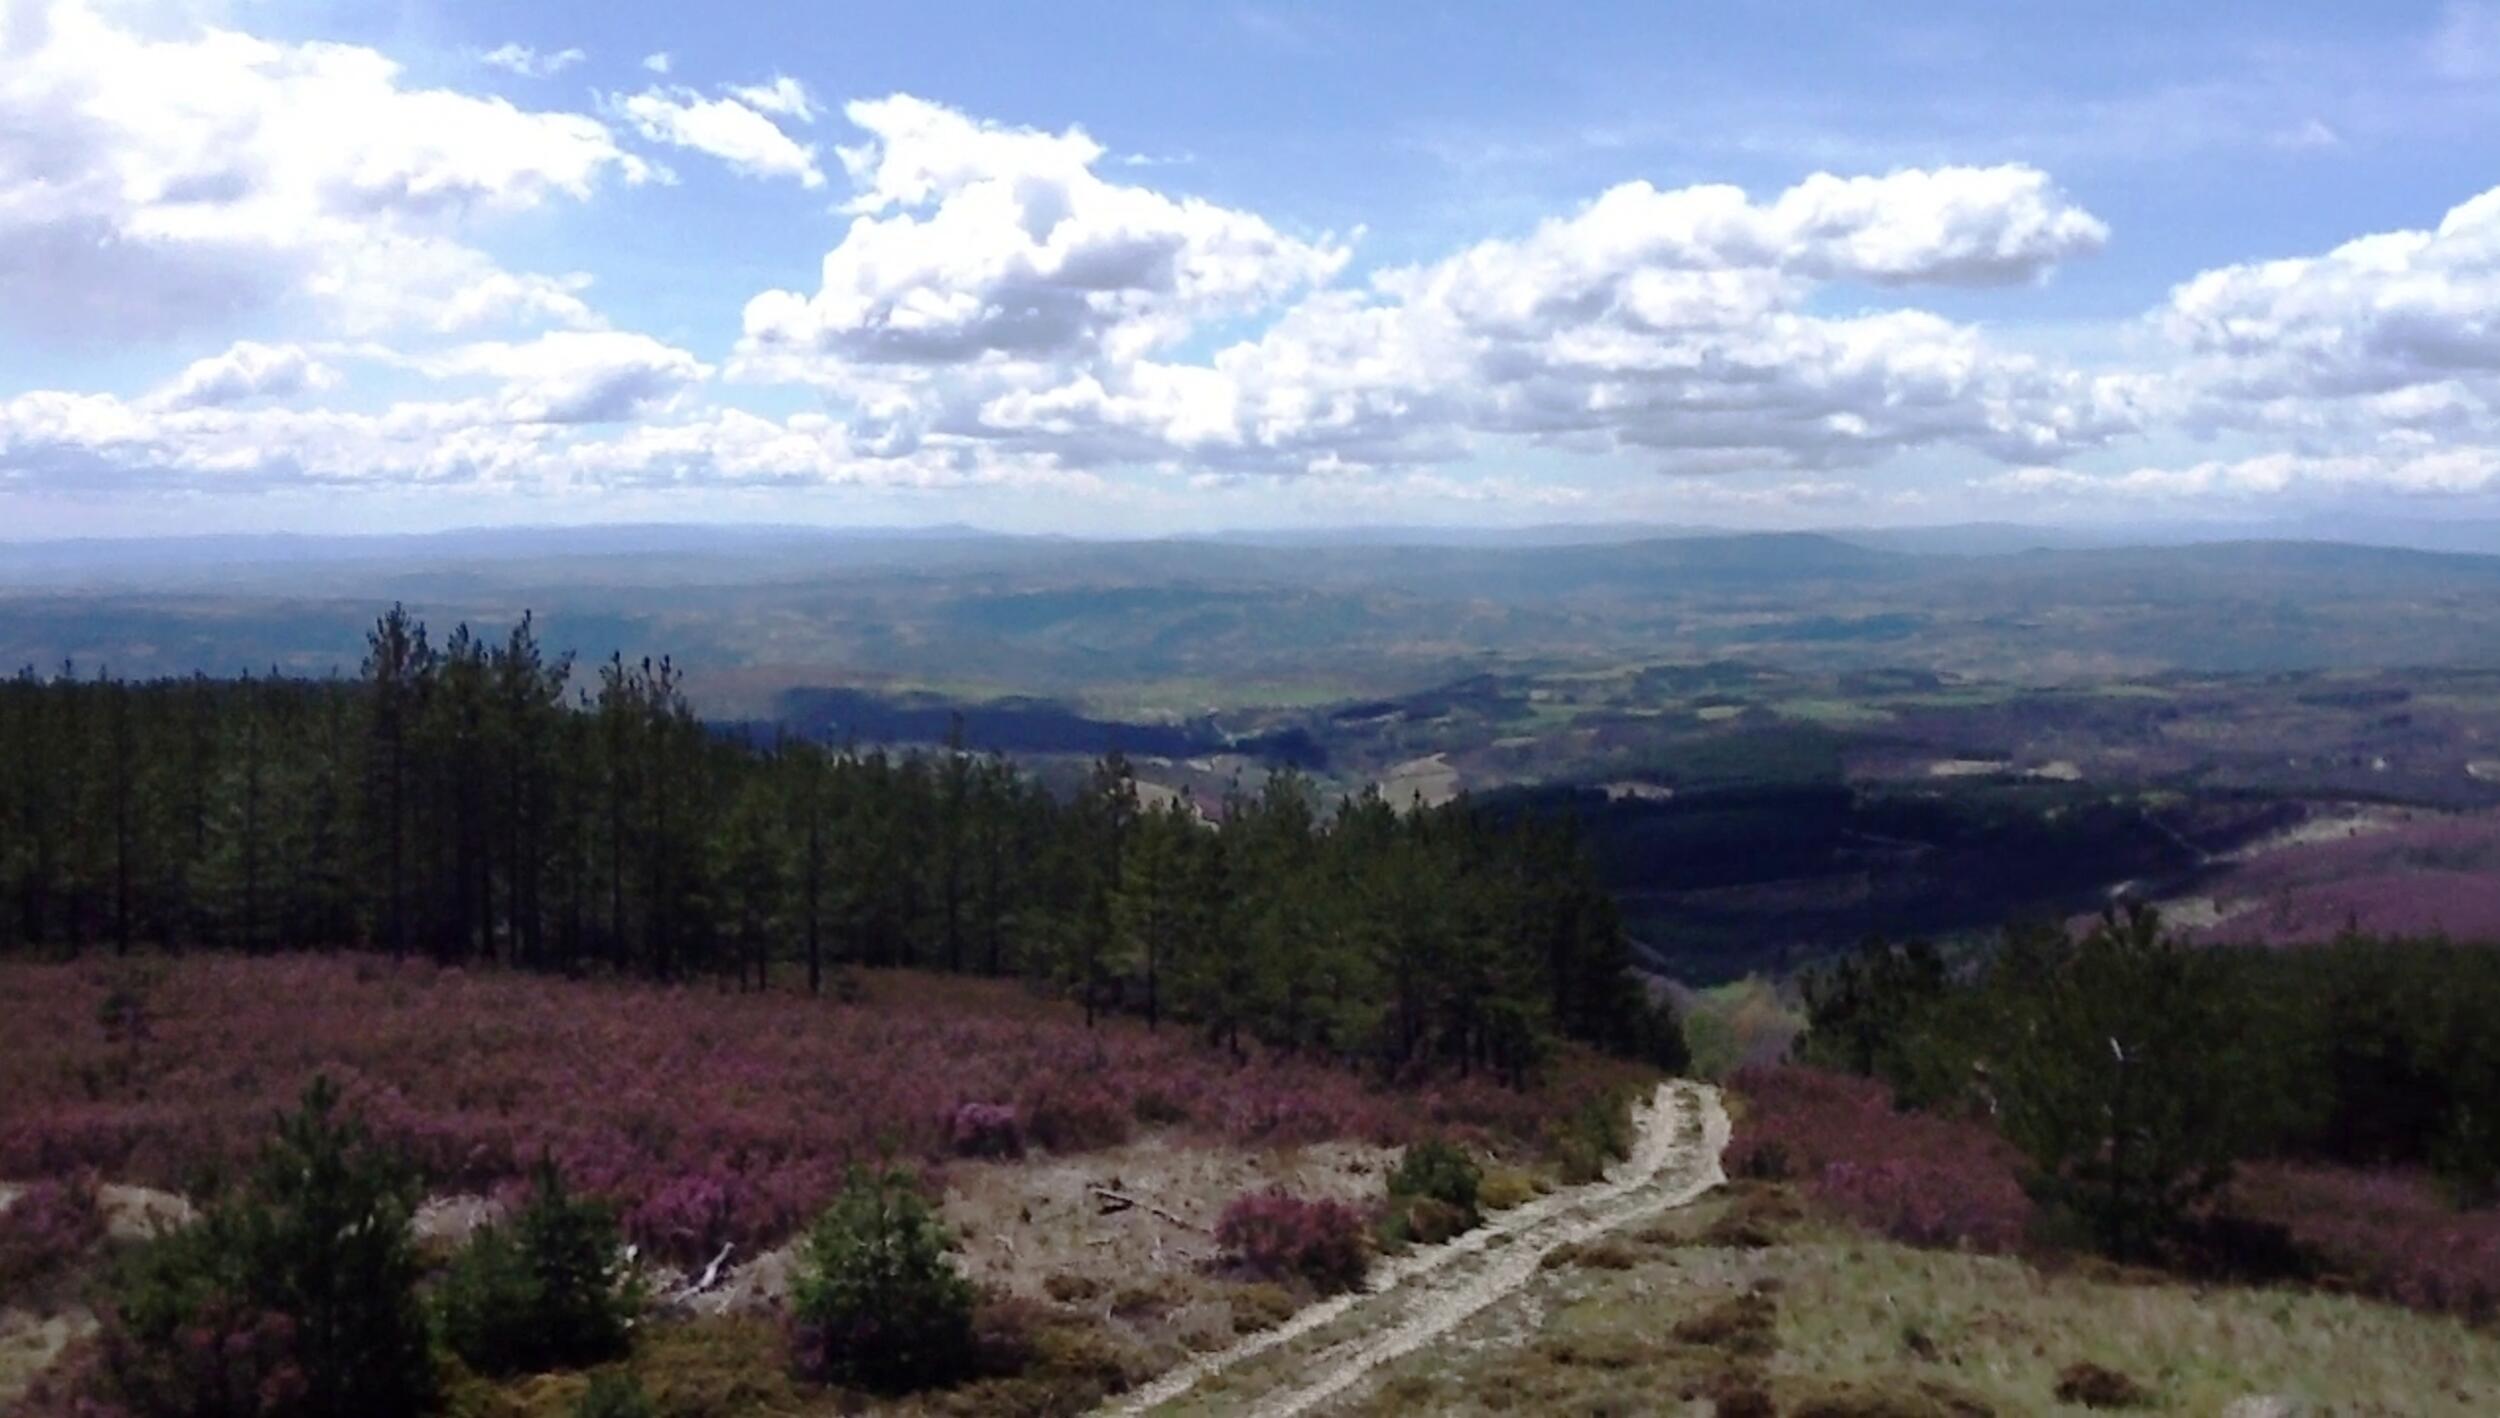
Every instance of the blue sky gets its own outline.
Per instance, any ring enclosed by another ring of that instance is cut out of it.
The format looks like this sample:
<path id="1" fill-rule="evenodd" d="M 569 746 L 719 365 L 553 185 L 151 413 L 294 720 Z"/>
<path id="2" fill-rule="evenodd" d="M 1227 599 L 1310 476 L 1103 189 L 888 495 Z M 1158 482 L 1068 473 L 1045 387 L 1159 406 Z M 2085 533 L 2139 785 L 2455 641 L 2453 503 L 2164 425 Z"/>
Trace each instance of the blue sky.
<path id="1" fill-rule="evenodd" d="M 686 519 L 1135 531 L 1300 524 L 1669 521 L 1744 525 L 2488 516 L 2500 510 L 2500 195 L 2500 40 L 2500 9 L 2473 5 L 1516 6 L 336 4 L 0 1 L 0 536 Z"/>

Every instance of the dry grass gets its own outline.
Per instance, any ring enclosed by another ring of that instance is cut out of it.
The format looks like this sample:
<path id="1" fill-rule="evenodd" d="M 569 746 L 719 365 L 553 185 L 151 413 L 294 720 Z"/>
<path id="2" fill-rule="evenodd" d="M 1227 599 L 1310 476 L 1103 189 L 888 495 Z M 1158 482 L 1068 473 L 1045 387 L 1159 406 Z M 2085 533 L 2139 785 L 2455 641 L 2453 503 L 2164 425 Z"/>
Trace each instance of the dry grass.
<path id="1" fill-rule="evenodd" d="M 1615 1237 L 1637 1260 L 1622 1270 L 1571 1265 L 1543 1271 L 1526 1290 L 1481 1314 L 1441 1346 L 1392 1366 L 1351 1412 L 1509 1413 L 1764 1412 L 1862 1418 L 2094 1412 L 2080 1400 L 2112 1397 L 2114 1384 L 2080 1381 L 2098 1370 L 2125 1378 L 2140 1412 L 2212 1415 L 2251 1395 L 2281 1395 L 2341 1415 L 2480 1415 L 2500 1412 L 2500 1334 L 2347 1296 L 2193 1286 L 2081 1269 L 2048 1275 L 2018 1259 L 1914 1250 L 1802 1212 L 1781 1189 L 1739 1186 L 1730 1193 Z"/>

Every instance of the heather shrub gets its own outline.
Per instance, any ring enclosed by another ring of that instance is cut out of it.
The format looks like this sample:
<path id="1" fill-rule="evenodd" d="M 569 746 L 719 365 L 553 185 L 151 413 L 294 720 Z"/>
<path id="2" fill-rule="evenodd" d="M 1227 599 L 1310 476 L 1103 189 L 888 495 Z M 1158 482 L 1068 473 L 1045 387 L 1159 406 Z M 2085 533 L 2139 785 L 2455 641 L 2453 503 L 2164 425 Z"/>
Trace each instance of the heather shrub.
<path id="1" fill-rule="evenodd" d="M 1900 1240 L 1919 1244 L 2009 1251 L 2022 1241 L 2035 1211 L 2019 1180 L 2020 1157 L 1986 1126 L 1895 1110 L 1890 1092 L 1879 1082 L 1797 1067 L 1741 1071 L 1732 1082 L 1746 1103 L 1724 1162 L 1731 1176 L 1795 1180 L 1813 1198 L 1853 1221 Z"/>
<path id="2" fill-rule="evenodd" d="M 57 1277 L 103 1238 L 105 1227 L 92 1176 L 82 1175 L 70 1179 L 38 1181 L 0 1211 L 0 1294 L 22 1295 Z"/>
<path id="3" fill-rule="evenodd" d="M 748 1211 L 748 1185 L 744 1177 L 715 1164 L 658 1181 L 625 1217 L 626 1232 L 637 1242 L 659 1254 L 690 1263 L 701 1263 L 738 1237 L 740 1217 Z"/>
<path id="4" fill-rule="evenodd" d="M 541 1163 L 528 1200 L 512 1220 L 481 1230 L 449 1267 L 436 1298 L 444 1342 L 471 1368 L 491 1377 L 592 1364 L 621 1354 L 628 1343 L 628 1327 L 637 1299 L 622 1262 L 620 1235 L 611 1211 L 601 1202 L 569 1195 L 552 1164 Z"/>
<path id="5" fill-rule="evenodd" d="M 1135 1116 L 1132 1108 L 1103 1082 L 1081 1076 L 1048 1080 L 1030 1098 L 1024 1112 L 1029 1121 L 1026 1131 L 1031 1140 L 1056 1152 L 1073 1152 L 1117 1145 L 1130 1137 Z"/>
<path id="6" fill-rule="evenodd" d="M 1241 1062 L 1189 1032 L 1112 1017 L 1090 1032 L 1076 1009 L 1007 981 L 859 970 L 870 1002 L 855 1008 L 782 990 L 730 994 L 621 981 L 592 984 L 502 971 L 464 973 L 370 957 L 191 955 L 166 963 L 135 1072 L 121 1082 L 107 1065 L 128 1053 L 94 1022 L 114 975 L 86 966 L 0 961 L 0 997 L 12 1001 L 8 1047 L 0 1048 L 0 1178 L 67 1177 L 83 1170 L 201 1196 L 200 1174 L 241 1175 L 270 1113 L 288 1108 L 315 1071 L 331 1075 L 373 1136 L 412 1163 L 430 1190 L 492 1192 L 525 1183 L 534 1160 L 551 1155 L 571 1187 L 612 1201 L 630 1240 L 679 1264 L 703 1265 L 729 1240 L 747 1254 L 801 1231 L 856 1163 L 887 1157 L 928 1164 L 953 1156 L 952 1113 L 966 1098 L 1015 1107 L 1027 1145 L 1063 1150 L 1120 1141 L 1176 1103 L 1191 1138 L 1272 1144 L 1354 1138 L 1394 1147 L 1429 1134 L 1479 1134 L 1511 1151 L 1536 1142 L 1576 1099 L 1648 1077 L 1629 1065 L 1566 1047 L 1525 1090 L 1477 1074 L 1391 1090 L 1317 1054 L 1295 1056 L 1248 1047 Z"/>
<path id="7" fill-rule="evenodd" d="M 2419 1172 L 2268 1164 L 2250 1168 L 2235 1184 L 2230 1199 L 2233 1209 L 2284 1228 L 2293 1243 L 2316 1256 L 2346 1285 L 2407 1305 L 2487 1319 L 2500 1314 L 2500 1210 L 2457 1210 L 2434 1179 Z"/>
<path id="8" fill-rule="evenodd" d="M 956 1243 L 906 1172 L 895 1170 L 880 1175 L 859 1171 L 806 1235 L 793 1288 L 791 1318 L 792 1363 L 801 1376 L 814 1381 L 852 1384 L 878 1391 L 903 1391 L 964 1377 L 973 1356 L 974 1291 L 950 1261 Z"/>
<path id="9" fill-rule="evenodd" d="M 409 1228 L 416 1188 L 400 1161 L 373 1144 L 357 1121 L 338 1117 L 338 1093 L 324 1078 L 307 1089 L 298 1112 L 282 1120 L 243 1189 L 211 1204 L 198 1223 L 144 1245 L 126 1261 L 106 1305 L 105 1364 L 119 1395 L 138 1413 L 197 1417 L 359 1414 L 385 1418 L 424 1412 L 434 1390 L 426 1324 L 416 1294 L 419 1265 Z"/>
<path id="10" fill-rule="evenodd" d="M 949 1134 L 953 1152 L 958 1156 L 1001 1158 L 1020 1157 L 1024 1152 L 1023 1133 L 1016 1110 L 1008 1105 L 967 1102 L 958 1105 L 950 1117 Z"/>
<path id="11" fill-rule="evenodd" d="M 1276 1189 L 1245 1193 L 1229 1204 L 1220 1218 L 1216 1234 L 1217 1243 L 1246 1271 L 1266 1279 L 1296 1277 L 1327 1293 L 1357 1287 L 1369 1269 L 1363 1218 L 1353 1207 L 1333 1200 L 1307 1200 Z"/>
<path id="12" fill-rule="evenodd" d="M 636 1377 L 623 1370 L 609 1369 L 595 1373 L 571 1410 L 571 1418 L 658 1418 L 659 1411 Z"/>

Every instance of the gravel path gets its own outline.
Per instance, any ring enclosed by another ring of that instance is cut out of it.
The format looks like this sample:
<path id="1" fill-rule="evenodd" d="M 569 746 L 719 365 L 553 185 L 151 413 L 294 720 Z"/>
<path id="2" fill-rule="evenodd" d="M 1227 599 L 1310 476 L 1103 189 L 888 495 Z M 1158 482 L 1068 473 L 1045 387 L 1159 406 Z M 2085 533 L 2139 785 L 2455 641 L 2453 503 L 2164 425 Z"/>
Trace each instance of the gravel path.
<path id="1" fill-rule="evenodd" d="M 1505 1213 L 1443 1246 L 1418 1249 L 1378 1267 L 1366 1289 L 1303 1309 L 1282 1325 L 1176 1369 L 1103 1411 L 1119 1415 L 1139 1414 L 1195 1397 L 1270 1418 L 1303 1414 L 1353 1388 L 1377 1368 L 1430 1343 L 1533 1278 L 1546 1255 L 1562 1245 L 1581 1243 L 1689 1202 L 1726 1181 L 1720 1162 L 1731 1128 L 1716 1088 L 1682 1081 L 1665 1084 L 1634 1114 L 1639 1136 L 1632 1152 L 1600 1182 L 1551 1194 Z M 1264 1358 L 1258 1369 L 1276 1371 L 1274 1386 L 1225 1384 L 1223 1398 L 1194 1391 Z"/>

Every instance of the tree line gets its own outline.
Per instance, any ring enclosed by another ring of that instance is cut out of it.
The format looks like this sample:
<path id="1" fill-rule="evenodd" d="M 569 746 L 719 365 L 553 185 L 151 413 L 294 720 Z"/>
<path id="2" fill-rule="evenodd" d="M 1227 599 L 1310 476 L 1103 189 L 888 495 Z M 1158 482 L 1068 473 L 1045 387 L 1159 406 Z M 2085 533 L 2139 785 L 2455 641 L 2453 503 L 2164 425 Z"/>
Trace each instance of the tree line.
<path id="1" fill-rule="evenodd" d="M 1636 982 L 1615 911 L 1565 822 L 1492 819 L 1462 804 L 1399 809 L 1372 791 L 1328 808 L 1309 779 L 1285 769 L 1209 808 L 1147 790 L 1114 750 L 1075 792 L 1056 794 L 1001 756 L 948 747 L 899 753 L 716 729 L 697 718 L 673 662 L 608 658 L 586 675 L 542 646 L 527 614 L 498 639 L 459 627 L 440 641 L 396 605 L 373 624 L 358 676 L 152 679 L 25 671 L 0 686 L 0 944 L 28 951 L 366 948 L 457 963 L 766 986 L 777 969 L 801 969 L 812 992 L 850 964 L 1020 977 L 1067 993 L 1087 1010 L 1179 1019 L 1236 1052 L 1250 1042 L 1365 1060 L 1388 1072 L 1445 1066 L 1524 1079 L 1559 1038 L 1678 1064 L 1682 1045 L 1671 1014 Z"/>
<path id="2" fill-rule="evenodd" d="M 2351 935 L 2318 947 L 2191 946 L 2165 931 L 2150 908 L 2137 908 L 2076 935 L 2050 928 L 2015 929 L 1988 958 L 1956 968 L 1931 946 L 1875 944 L 1809 978 L 1804 1061 L 1886 1080 L 1902 1105 L 1985 1116 L 2031 1160 L 2030 1191 L 2108 1252 L 2129 1257 L 2153 1256 L 2191 1236 L 2241 1161 L 2274 1158 L 2427 1169 L 2465 1206 L 2500 1199 L 2500 1032 L 2500 953 L 2485 945 Z"/>

